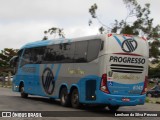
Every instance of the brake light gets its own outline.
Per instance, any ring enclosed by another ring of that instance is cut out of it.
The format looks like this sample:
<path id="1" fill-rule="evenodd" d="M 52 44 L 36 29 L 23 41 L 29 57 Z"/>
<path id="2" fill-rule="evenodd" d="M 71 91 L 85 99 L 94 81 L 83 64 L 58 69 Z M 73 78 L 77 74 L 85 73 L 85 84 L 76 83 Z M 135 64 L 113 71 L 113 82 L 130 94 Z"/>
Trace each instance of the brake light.
<path id="1" fill-rule="evenodd" d="M 108 37 L 111 37 L 112 35 L 113 34 L 108 34 Z"/>
<path id="2" fill-rule="evenodd" d="M 145 78 L 143 89 L 141 94 L 144 95 L 142 94 L 146 94 L 147 90 L 148 78 L 146 75 Z"/>
<path id="3" fill-rule="evenodd" d="M 100 90 L 108 94 L 110 93 L 107 86 L 107 74 L 103 74 L 101 79 L 101 83 Z"/>

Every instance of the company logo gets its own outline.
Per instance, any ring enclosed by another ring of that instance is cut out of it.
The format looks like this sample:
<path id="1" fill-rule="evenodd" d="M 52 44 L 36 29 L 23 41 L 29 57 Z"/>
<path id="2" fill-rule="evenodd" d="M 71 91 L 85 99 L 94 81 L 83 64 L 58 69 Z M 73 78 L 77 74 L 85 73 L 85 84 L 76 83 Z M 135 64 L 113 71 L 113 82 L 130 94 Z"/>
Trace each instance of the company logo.
<path id="1" fill-rule="evenodd" d="M 136 40 L 132 39 L 125 39 L 127 40 L 123 41 L 122 46 L 122 50 L 125 52 L 132 52 L 136 50 L 138 44 L 137 44 Z"/>
<path id="2" fill-rule="evenodd" d="M 11 117 L 11 112 L 2 112 L 2 117 Z"/>
<path id="3" fill-rule="evenodd" d="M 53 93 L 55 85 L 54 76 L 51 69 L 49 68 L 45 68 L 47 69 L 44 69 L 42 76 L 42 85 L 46 93 L 50 95 Z"/>

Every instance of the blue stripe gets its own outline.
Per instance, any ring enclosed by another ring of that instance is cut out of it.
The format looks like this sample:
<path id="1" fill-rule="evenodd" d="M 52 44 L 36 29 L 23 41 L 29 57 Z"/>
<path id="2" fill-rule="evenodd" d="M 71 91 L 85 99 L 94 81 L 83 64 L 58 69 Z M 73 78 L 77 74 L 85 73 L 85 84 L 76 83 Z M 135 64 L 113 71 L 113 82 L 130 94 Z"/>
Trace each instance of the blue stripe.
<path id="1" fill-rule="evenodd" d="M 122 46 L 122 44 L 120 40 L 121 39 L 117 39 L 119 38 L 115 36 L 114 37 L 120 46 Z"/>
<path id="2" fill-rule="evenodd" d="M 53 63 L 51 66 L 51 71 L 53 69 L 54 65 Z"/>
<path id="3" fill-rule="evenodd" d="M 126 38 L 127 37 L 123 36 L 124 40 L 126 40 Z"/>
<path id="4" fill-rule="evenodd" d="M 60 70 L 61 66 L 61 64 L 59 64 L 55 75 L 55 80 L 57 80 Z"/>

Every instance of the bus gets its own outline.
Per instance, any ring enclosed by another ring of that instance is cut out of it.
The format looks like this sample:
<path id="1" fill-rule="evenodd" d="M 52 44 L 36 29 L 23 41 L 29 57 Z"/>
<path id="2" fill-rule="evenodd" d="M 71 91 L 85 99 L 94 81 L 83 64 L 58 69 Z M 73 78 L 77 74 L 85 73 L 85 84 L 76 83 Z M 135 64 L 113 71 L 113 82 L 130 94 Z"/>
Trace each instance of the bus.
<path id="1" fill-rule="evenodd" d="M 29 95 L 33 95 L 44 96 L 53 99 L 60 99 L 61 105 L 64 106 L 71 106 L 74 108 L 78 108 L 82 105 L 92 105 L 104 107 L 107 107 L 111 110 L 116 111 L 121 106 L 128 106 L 143 105 L 145 102 L 147 87 L 148 61 L 148 42 L 144 37 L 140 37 L 132 35 L 124 34 L 102 34 L 70 39 L 64 38 L 63 39 L 45 40 L 38 41 L 26 44 L 18 51 L 18 55 L 11 59 L 11 64 L 14 68 L 15 74 L 13 79 L 12 90 L 16 92 L 20 92 L 21 97 L 25 98 Z"/>

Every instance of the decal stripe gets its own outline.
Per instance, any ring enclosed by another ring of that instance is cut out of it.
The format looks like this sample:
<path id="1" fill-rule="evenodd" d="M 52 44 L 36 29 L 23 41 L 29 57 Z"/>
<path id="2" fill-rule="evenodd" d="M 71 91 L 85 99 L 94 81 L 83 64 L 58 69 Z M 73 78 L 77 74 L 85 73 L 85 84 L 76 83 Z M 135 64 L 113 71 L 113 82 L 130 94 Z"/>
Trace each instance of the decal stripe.
<path id="1" fill-rule="evenodd" d="M 114 37 L 120 46 L 122 46 L 122 44 L 120 40 L 119 40 L 117 36 L 114 36 Z"/>
<path id="2" fill-rule="evenodd" d="M 61 66 L 61 64 L 59 64 L 55 75 L 55 80 L 57 80 L 60 70 Z"/>
<path id="3" fill-rule="evenodd" d="M 132 70 L 139 71 L 143 71 L 143 69 L 135 69 L 123 68 L 116 68 L 118 67 L 114 68 L 116 67 L 111 67 L 111 69 L 115 70 L 119 69 L 117 70 Z"/>
<path id="4" fill-rule="evenodd" d="M 54 66 L 54 64 L 51 65 L 51 70 L 53 70 Z"/>
<path id="5" fill-rule="evenodd" d="M 123 36 L 123 39 L 126 40 L 126 38 L 127 37 Z"/>
<path id="6" fill-rule="evenodd" d="M 130 67 L 141 68 L 145 68 L 142 66 L 132 65 L 128 65 L 116 64 L 111 64 L 111 66 L 115 66 L 126 67 Z"/>
<path id="7" fill-rule="evenodd" d="M 141 73 L 143 72 L 135 71 L 125 71 L 115 70 L 111 70 L 114 72 L 127 73 Z"/>

